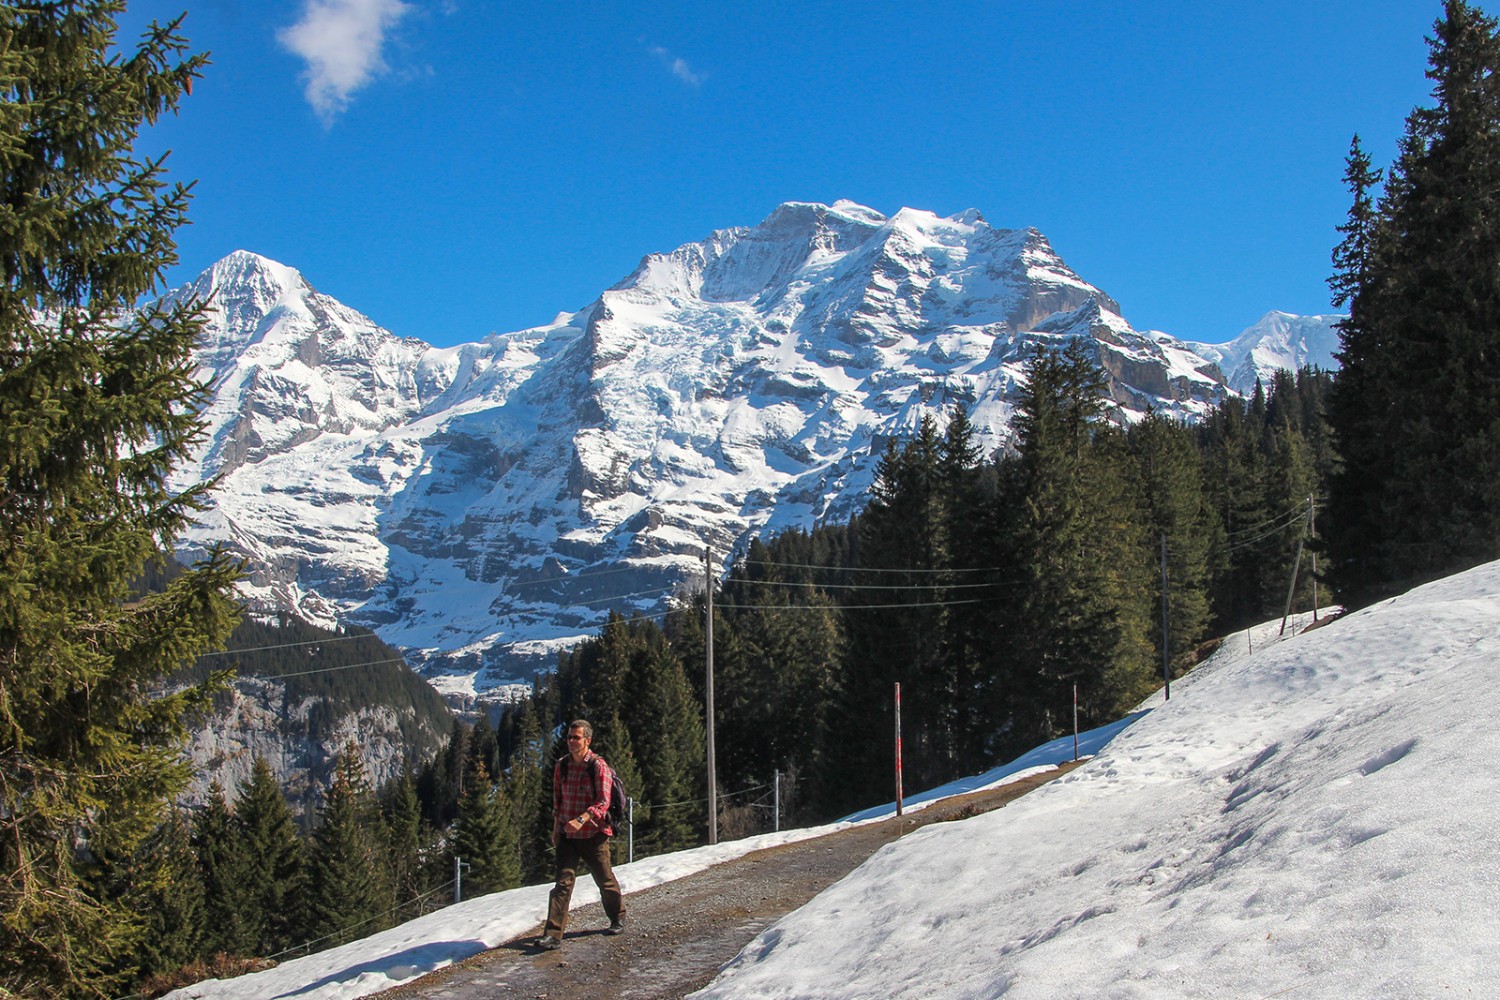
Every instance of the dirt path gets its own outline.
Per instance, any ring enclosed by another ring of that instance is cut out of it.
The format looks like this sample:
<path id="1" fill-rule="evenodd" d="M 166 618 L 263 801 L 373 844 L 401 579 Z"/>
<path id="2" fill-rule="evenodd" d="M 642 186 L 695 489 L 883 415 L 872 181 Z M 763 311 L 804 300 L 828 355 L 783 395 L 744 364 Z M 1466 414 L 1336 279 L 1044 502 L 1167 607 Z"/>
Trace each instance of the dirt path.
<path id="1" fill-rule="evenodd" d="M 1074 767 L 1069 765 L 992 790 L 951 798 L 900 818 L 864 825 L 814 839 L 757 851 L 690 876 L 638 892 L 627 892 L 629 931 L 620 937 L 603 934 L 606 922 L 597 902 L 574 910 L 563 948 L 547 954 L 530 947 L 541 925 L 521 937 L 401 987 L 379 994 L 383 998 L 423 998 L 427 1000 L 465 1000 L 512 997 L 545 1000 L 594 995 L 633 1000 L 676 1000 L 704 986 L 762 930 L 849 873 L 882 846 L 919 827 L 993 810 Z M 585 874 L 574 892 L 597 900 L 597 891 Z"/>

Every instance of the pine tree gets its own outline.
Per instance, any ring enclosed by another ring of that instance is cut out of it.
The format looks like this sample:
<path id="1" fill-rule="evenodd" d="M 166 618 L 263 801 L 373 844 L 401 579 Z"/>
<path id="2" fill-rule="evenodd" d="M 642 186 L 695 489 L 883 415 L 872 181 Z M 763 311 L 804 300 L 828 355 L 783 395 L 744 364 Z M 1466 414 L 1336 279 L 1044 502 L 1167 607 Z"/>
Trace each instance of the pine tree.
<path id="1" fill-rule="evenodd" d="M 827 786 L 841 807 L 856 808 L 891 796 L 890 770 L 868 762 L 891 760 L 895 684 L 902 683 L 905 772 L 915 787 L 931 784 L 943 775 L 950 748 L 944 718 L 950 695 L 943 654 L 948 622 L 941 598 L 949 557 L 941 476 L 941 446 L 935 423 L 925 416 L 913 438 L 902 446 L 890 443 L 878 464 L 870 501 L 861 517 L 855 563 L 855 584 L 844 601 L 848 649 L 838 682 L 843 696 L 831 723 L 842 736 L 833 746 L 827 780 L 840 782 L 843 791 Z"/>
<path id="2" fill-rule="evenodd" d="M 1276 578 L 1268 569 L 1267 544 L 1279 542 L 1276 531 L 1283 526 L 1269 504 L 1267 462 L 1260 446 L 1264 439 L 1264 421 L 1255 417 L 1256 408 L 1236 399 L 1226 399 L 1199 430 L 1205 483 L 1222 535 L 1216 536 L 1211 562 L 1215 570 L 1210 588 L 1215 630 L 1222 633 L 1265 620 L 1272 612 L 1265 599 Z"/>
<path id="3" fill-rule="evenodd" d="M 200 872 L 205 910 L 213 916 L 204 929 L 203 946 L 206 955 L 248 956 L 254 951 L 254 943 L 245 919 L 250 889 L 237 827 L 223 787 L 215 781 L 210 788 L 207 803 L 194 819 L 192 841 Z"/>
<path id="4" fill-rule="evenodd" d="M 148 925 L 138 957 L 140 975 L 145 977 L 170 974 L 200 958 L 203 952 L 204 927 L 208 917 L 197 856 L 192 847 L 192 818 L 184 811 L 174 809 L 142 847 L 141 910 L 147 914 Z"/>
<path id="5" fill-rule="evenodd" d="M 174 493 L 167 480 L 201 433 L 191 350 L 201 325 L 201 306 L 192 303 L 133 312 L 176 260 L 172 233 L 184 220 L 188 191 L 165 183 L 163 159 L 137 159 L 132 151 L 141 127 L 173 111 L 206 61 L 186 51 L 176 23 L 152 27 L 132 50 L 114 51 L 119 0 L 76 1 L 0 7 L 0 218 L 0 382 L 0 654 L 0 989 L 23 995 L 91 995 L 112 992 L 145 925 L 126 901 L 102 898 L 92 881 L 109 859 L 128 859 L 158 823 L 188 776 L 177 752 L 190 709 L 205 704 L 206 687 L 170 692 L 155 682 L 224 640 L 238 614 L 229 594 L 235 571 L 221 558 L 177 579 L 164 593 L 129 601 L 129 586 L 147 562 L 170 554 L 174 537 L 203 500 L 202 490 Z"/>
<path id="6" fill-rule="evenodd" d="M 235 810 L 246 883 L 246 922 L 255 955 L 267 956 L 276 954 L 296 943 L 305 923 L 299 911 L 305 892 L 306 865 L 304 847 L 285 797 L 266 760 L 257 756 L 249 781 L 240 788 Z"/>
<path id="7" fill-rule="evenodd" d="M 1010 627 L 1010 650 L 1016 661 L 1009 678 L 1012 728 L 1005 742 L 1009 749 L 1020 750 L 1058 735 L 1070 721 L 1073 686 L 1077 685 L 1082 724 L 1096 725 L 1116 717 L 1147 693 L 1155 673 L 1150 665 L 1151 558 L 1137 504 L 1120 469 L 1130 463 L 1122 439 L 1103 434 L 1104 446 L 1095 442 L 1103 407 L 1104 378 L 1079 341 L 1057 351 L 1042 350 L 1028 365 L 1026 391 L 1014 424 L 1020 437 L 1015 475 L 1021 501 L 1013 519 L 1015 569 L 1025 578 Z"/>
<path id="8" fill-rule="evenodd" d="M 341 751 L 314 833 L 310 869 L 307 937 L 327 947 L 383 929 L 393 901 L 380 846 L 375 835 L 376 815 L 358 745 L 350 742 Z"/>
<path id="9" fill-rule="evenodd" d="M 653 645 L 641 666 L 636 699 L 634 748 L 642 775 L 642 797 L 652 806 L 644 822 L 638 823 L 636 834 L 637 856 L 678 850 L 699 843 L 698 830 L 706 828 L 706 813 L 702 801 L 706 793 L 706 756 L 702 701 L 696 697 L 681 663 L 664 641 Z"/>
<path id="10" fill-rule="evenodd" d="M 1267 540 L 1274 541 L 1273 558 L 1266 560 L 1272 576 L 1273 589 L 1265 595 L 1269 608 L 1278 615 L 1285 609 L 1288 589 L 1295 575 L 1296 588 L 1294 609 L 1309 609 L 1311 597 L 1310 551 L 1306 549 L 1311 523 L 1310 512 L 1319 488 L 1311 450 L 1304 435 L 1288 421 L 1276 419 L 1275 414 L 1267 414 L 1272 419 L 1267 446 L 1267 496 L 1273 510 L 1284 512 L 1282 530 Z M 1289 385 L 1278 386 L 1276 398 L 1294 392 Z"/>
<path id="11" fill-rule="evenodd" d="M 983 752 L 989 725 L 986 711 L 994 678 L 987 668 L 986 644 L 998 599 L 994 534 L 997 529 L 992 502 L 994 483 L 975 439 L 975 430 L 962 406 L 953 406 L 940 448 L 939 490 L 949 573 L 940 578 L 947 586 L 936 595 L 947 604 L 941 654 L 944 697 L 941 709 L 943 764 L 939 781 L 970 773 L 976 746 Z"/>
<path id="12" fill-rule="evenodd" d="M 604 732 L 608 734 L 606 742 L 596 740 L 590 747 L 604 758 L 620 779 L 627 797 L 636 801 L 635 819 L 639 823 L 649 819 L 649 808 L 640 803 L 640 794 L 644 788 L 644 779 L 634 751 L 634 743 L 629 726 L 615 713 L 605 720 Z M 627 831 L 622 827 L 616 830 L 617 834 L 623 836 Z M 629 808 L 628 802 L 621 807 Z"/>
<path id="13" fill-rule="evenodd" d="M 519 846 L 510 805 L 499 788 L 492 783 L 482 760 L 475 759 L 465 784 L 465 792 L 460 802 L 458 820 L 450 832 L 450 854 L 468 866 L 464 879 L 465 897 L 500 891 L 519 885 L 521 876 Z"/>
<path id="14" fill-rule="evenodd" d="M 457 813 L 457 803 L 461 795 L 468 753 L 469 726 L 456 717 L 452 722 L 448 739 L 441 751 L 422 768 L 418 780 L 418 795 L 423 805 L 424 815 L 434 828 L 441 829 L 451 824 Z"/>
<path id="15" fill-rule="evenodd" d="M 429 887 L 425 848 L 427 837 L 417 793 L 415 777 L 409 768 L 386 785 L 381 798 L 381 815 L 384 822 L 391 886 L 398 907 L 397 922 L 410 919 L 425 913 L 423 898 Z"/>
<path id="16" fill-rule="evenodd" d="M 470 730 L 469 741 L 466 751 L 466 767 L 472 770 L 476 763 L 483 764 L 486 774 L 493 775 L 498 774 L 500 767 L 500 753 L 499 742 L 487 710 L 481 710 Z"/>
<path id="17" fill-rule="evenodd" d="M 840 657 L 841 636 L 836 604 L 815 583 L 810 572 L 796 567 L 810 557 L 794 553 L 808 541 L 806 534 L 791 531 L 769 542 L 754 539 L 728 576 L 714 606 L 724 610 L 724 628 L 716 631 L 716 700 L 718 704 L 717 755 L 721 780 L 733 788 L 770 784 L 775 770 L 788 771 L 812 767 L 822 750 L 832 674 Z"/>
<path id="18" fill-rule="evenodd" d="M 551 876 L 551 853 L 552 803 L 547 793 L 551 762 L 533 697 L 522 703 L 516 726 L 517 744 L 506 777 L 507 798 L 513 811 L 512 821 L 517 831 L 522 880 L 526 884 L 541 882 Z"/>
<path id="19" fill-rule="evenodd" d="M 1333 295 L 1332 304 L 1339 308 L 1352 303 L 1359 290 L 1369 282 L 1378 216 L 1375 210 L 1374 193 L 1381 183 L 1383 171 L 1372 168 L 1372 161 L 1364 151 L 1357 133 L 1351 141 L 1350 150 L 1346 158 L 1345 182 L 1351 192 L 1352 203 L 1345 223 L 1337 228 L 1345 238 L 1333 251 L 1334 275 L 1328 280 Z"/>
<path id="20" fill-rule="evenodd" d="M 1129 430 L 1129 443 L 1136 460 L 1149 535 L 1159 546 L 1165 541 L 1168 632 L 1166 638 L 1169 652 L 1175 656 L 1190 650 L 1205 636 L 1209 615 L 1208 592 L 1213 541 L 1222 533 L 1203 482 L 1202 466 L 1190 429 L 1153 411 Z M 1155 604 L 1161 605 L 1161 573 L 1156 573 Z M 1157 656 L 1162 652 L 1158 641 Z"/>
<path id="21" fill-rule="evenodd" d="M 1414 109 L 1373 218 L 1368 198 L 1375 176 L 1356 145 L 1345 174 L 1354 196 L 1344 241 L 1335 252 L 1334 294 L 1349 303 L 1349 316 L 1341 325 L 1341 370 L 1329 398 L 1329 419 L 1343 464 L 1330 483 L 1329 516 L 1323 520 L 1330 579 L 1344 604 L 1357 606 L 1500 555 L 1500 273 L 1493 264 L 1500 256 L 1500 49 L 1495 20 L 1460 0 L 1447 0 L 1429 43 L 1434 106 Z"/>

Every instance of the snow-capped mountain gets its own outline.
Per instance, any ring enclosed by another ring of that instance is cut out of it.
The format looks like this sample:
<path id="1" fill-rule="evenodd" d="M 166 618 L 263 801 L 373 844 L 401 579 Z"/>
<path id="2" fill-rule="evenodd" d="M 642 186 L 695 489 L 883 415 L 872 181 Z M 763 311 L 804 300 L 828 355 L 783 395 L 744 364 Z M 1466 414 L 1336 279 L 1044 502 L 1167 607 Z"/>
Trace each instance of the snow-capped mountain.
<path id="1" fill-rule="evenodd" d="M 1227 375 L 1226 381 L 1230 388 L 1243 395 L 1251 395 L 1258 380 L 1267 387 L 1277 370 L 1296 371 L 1299 367 L 1314 366 L 1327 371 L 1336 370 L 1338 362 L 1334 355 L 1340 345 L 1336 325 L 1343 317 L 1339 315 L 1300 316 L 1272 310 L 1229 343 L 1218 345 L 1191 343 L 1186 346 L 1202 357 L 1216 363 Z"/>
<path id="2" fill-rule="evenodd" d="M 1108 373 L 1116 420 L 1134 419 L 1148 408 L 1193 419 L 1229 392 L 1218 362 L 1256 355 L 1256 345 L 1211 351 L 1131 329 L 1112 298 L 1071 272 L 1038 231 L 994 229 L 974 210 L 948 218 L 906 208 L 889 218 L 851 202 L 782 205 L 756 227 L 720 230 L 666 254 L 654 254 L 583 310 L 546 325 L 444 350 L 399 337 L 315 290 L 297 271 L 252 254 L 234 253 L 174 295 L 197 295 L 213 304 L 199 361 L 217 389 L 208 412 L 211 436 L 183 479 L 222 476 L 214 508 L 186 540 L 188 550 L 225 540 L 249 557 L 251 600 L 320 622 L 358 621 L 411 653 L 440 691 L 486 691 L 551 663 L 554 649 L 592 631 L 611 607 L 632 614 L 660 609 L 671 590 L 702 576 L 706 546 L 717 564 L 753 533 L 847 516 L 863 502 L 883 442 L 961 404 L 990 450 L 1005 445 L 1025 361 L 1036 345 L 1082 338 Z"/>

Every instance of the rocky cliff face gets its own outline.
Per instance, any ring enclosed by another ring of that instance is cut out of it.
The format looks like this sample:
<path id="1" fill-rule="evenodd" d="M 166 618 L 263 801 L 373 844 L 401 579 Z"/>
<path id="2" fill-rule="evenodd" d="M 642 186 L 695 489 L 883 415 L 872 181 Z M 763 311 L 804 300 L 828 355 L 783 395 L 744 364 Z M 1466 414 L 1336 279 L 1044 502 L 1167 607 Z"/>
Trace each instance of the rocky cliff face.
<path id="1" fill-rule="evenodd" d="M 387 705 L 373 705 L 341 713 L 331 728 L 315 736 L 311 729 L 311 716 L 318 699 L 289 702 L 285 683 L 271 679 L 252 677 L 236 680 L 225 706 L 207 719 L 186 744 L 186 753 L 195 778 L 181 800 L 194 806 L 206 801 L 211 784 L 218 782 L 232 800 L 250 777 L 257 757 L 266 760 L 297 813 L 315 814 L 331 779 L 337 757 L 351 742 L 359 748 L 372 787 L 378 788 L 402 773 L 414 756 L 424 759 L 445 734 L 430 733 L 427 740 L 415 744 L 402 733 L 395 708 Z"/>
<path id="2" fill-rule="evenodd" d="M 1146 408 L 1194 419 L 1229 393 L 1219 364 L 1231 357 L 1130 328 L 1113 299 L 1069 270 L 1038 231 L 992 229 L 976 211 L 946 218 L 906 209 L 889 218 L 850 202 L 782 205 L 756 228 L 721 230 L 669 253 L 653 255 L 582 311 L 545 326 L 444 350 L 401 338 L 316 291 L 292 269 L 243 252 L 219 262 L 183 293 L 211 299 L 212 315 L 200 360 L 217 387 L 209 415 L 213 437 L 184 477 L 223 476 L 213 511 L 186 541 L 189 550 L 225 540 L 251 560 L 249 596 L 263 608 L 290 609 L 313 621 L 365 623 L 416 660 L 439 691 L 491 691 L 550 664 L 555 649 L 590 631 L 611 608 L 634 614 L 656 611 L 674 588 L 701 578 L 705 545 L 723 556 L 754 533 L 846 516 L 862 504 L 883 441 L 910 432 L 923 417 L 963 406 L 987 449 L 1004 446 L 1026 358 L 1038 346 L 1081 338 L 1109 375 L 1114 420 L 1135 420 Z"/>

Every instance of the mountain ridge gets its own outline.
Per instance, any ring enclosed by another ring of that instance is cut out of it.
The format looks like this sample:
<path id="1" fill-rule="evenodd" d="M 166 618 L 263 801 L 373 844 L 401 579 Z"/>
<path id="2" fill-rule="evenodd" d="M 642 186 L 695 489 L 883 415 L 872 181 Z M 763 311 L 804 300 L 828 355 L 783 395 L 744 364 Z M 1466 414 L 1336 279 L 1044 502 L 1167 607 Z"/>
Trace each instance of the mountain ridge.
<path id="1" fill-rule="evenodd" d="M 314 289 L 294 268 L 239 250 L 172 295 L 210 300 L 200 371 L 216 387 L 207 411 L 210 439 L 181 477 L 184 483 L 221 475 L 213 507 L 185 539 L 188 554 L 222 540 L 246 555 L 252 568 L 246 594 L 259 611 L 288 610 L 314 622 L 363 624 L 408 653 L 441 692 L 465 696 L 524 681 L 614 608 L 631 614 L 658 614 L 664 595 L 702 576 L 704 548 L 727 554 L 757 532 L 845 518 L 863 502 L 883 442 L 962 405 L 987 452 L 1005 446 L 1027 355 L 1038 346 L 1081 338 L 1108 374 L 1112 419 L 1133 420 L 1149 408 L 1187 419 L 1199 417 L 1232 390 L 1220 367 L 1264 363 L 1249 335 L 1211 349 L 1132 329 L 1114 299 L 1070 270 L 1039 230 L 992 229 L 974 209 L 948 217 L 906 208 L 891 217 L 842 201 L 782 204 L 757 226 L 716 230 L 703 240 L 651 255 L 587 306 L 545 325 L 444 349 L 399 336 Z M 1295 353 L 1330 318 L 1266 328 Z"/>

